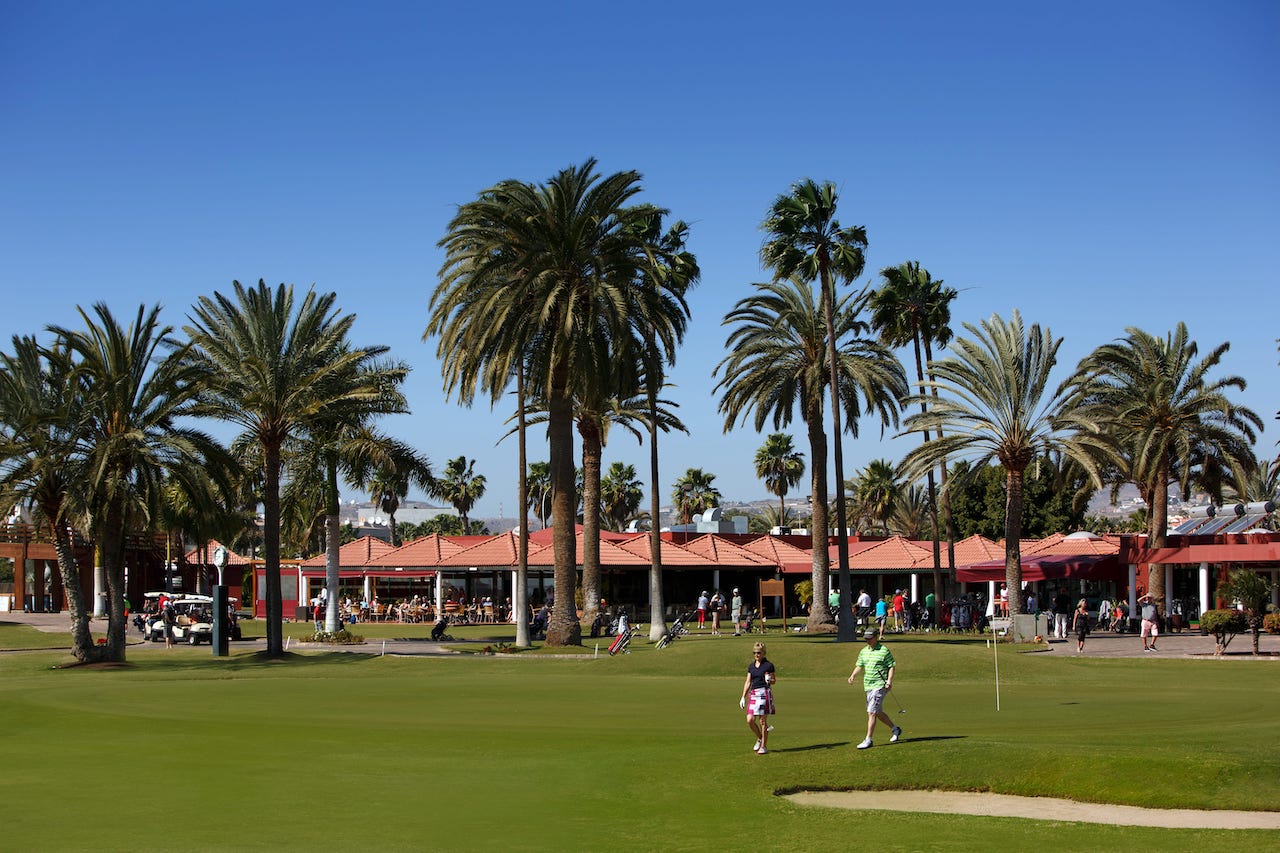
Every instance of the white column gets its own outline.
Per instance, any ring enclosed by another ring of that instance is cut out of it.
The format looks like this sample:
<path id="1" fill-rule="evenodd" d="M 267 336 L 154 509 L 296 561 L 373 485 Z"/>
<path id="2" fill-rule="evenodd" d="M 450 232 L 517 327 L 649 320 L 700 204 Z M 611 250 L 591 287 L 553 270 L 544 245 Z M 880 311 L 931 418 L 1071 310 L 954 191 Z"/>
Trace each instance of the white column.
<path id="1" fill-rule="evenodd" d="M 913 572 L 910 576 L 910 599 L 912 602 L 916 602 L 920 600 L 919 589 L 919 575 Z"/>
<path id="2" fill-rule="evenodd" d="M 1199 569 L 1199 582 L 1200 612 L 1201 614 L 1213 608 L 1213 604 L 1210 599 L 1210 571 L 1208 562 L 1201 562 Z"/>
<path id="3" fill-rule="evenodd" d="M 438 619 L 444 615 L 444 603 L 443 590 L 444 582 L 443 573 L 438 569 L 436 574 L 435 597 L 435 604 Z"/>
<path id="4" fill-rule="evenodd" d="M 989 617 L 994 617 L 994 610 L 997 593 L 996 582 L 992 581 L 988 581 L 988 601 L 986 611 L 986 615 Z"/>

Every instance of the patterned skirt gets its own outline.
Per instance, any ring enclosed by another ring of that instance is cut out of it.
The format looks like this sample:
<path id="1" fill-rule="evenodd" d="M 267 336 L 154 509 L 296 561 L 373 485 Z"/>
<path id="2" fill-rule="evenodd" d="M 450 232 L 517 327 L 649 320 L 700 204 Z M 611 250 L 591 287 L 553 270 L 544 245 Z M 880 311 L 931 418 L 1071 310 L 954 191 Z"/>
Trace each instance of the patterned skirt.
<path id="1" fill-rule="evenodd" d="M 776 713 L 773 697 L 772 690 L 768 688 L 755 688 L 750 691 L 748 699 L 747 712 L 752 716 L 759 716 L 772 715 Z"/>

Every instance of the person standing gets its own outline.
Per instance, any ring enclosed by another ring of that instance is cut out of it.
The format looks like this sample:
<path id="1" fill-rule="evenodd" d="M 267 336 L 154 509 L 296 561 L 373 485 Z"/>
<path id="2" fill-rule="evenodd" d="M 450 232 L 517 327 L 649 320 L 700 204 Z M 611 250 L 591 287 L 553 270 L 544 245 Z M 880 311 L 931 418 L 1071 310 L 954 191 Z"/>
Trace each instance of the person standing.
<path id="1" fill-rule="evenodd" d="M 176 610 L 171 599 L 166 599 L 161 614 L 165 644 L 166 648 L 173 648 L 174 644 L 174 631 L 176 623 Z"/>
<path id="2" fill-rule="evenodd" d="M 1065 587 L 1060 587 L 1057 594 L 1053 600 L 1054 622 L 1054 635 L 1059 639 L 1067 639 L 1068 622 L 1070 607 L 1069 598 Z"/>
<path id="3" fill-rule="evenodd" d="M 1158 610 L 1155 598 L 1148 592 L 1137 600 L 1141 607 L 1140 611 L 1141 619 L 1141 636 L 1144 652 L 1158 652 L 1156 645 L 1159 632 L 1158 627 Z"/>
<path id="4" fill-rule="evenodd" d="M 883 698 L 892 688 L 896 664 L 891 651 L 879 641 L 877 632 L 871 628 L 864 632 L 865 647 L 859 652 L 854 670 L 847 680 L 850 685 L 854 684 L 857 676 L 862 672 L 868 718 L 866 738 L 857 745 L 857 749 L 867 749 L 873 745 L 873 734 L 877 720 L 882 721 L 891 731 L 890 743 L 897 743 L 903 731 L 883 712 Z"/>
<path id="5" fill-rule="evenodd" d="M 746 710 L 746 720 L 749 727 L 756 736 L 756 742 L 753 750 L 760 755 L 767 754 L 767 742 L 769 730 L 768 717 L 776 713 L 771 687 L 776 681 L 776 671 L 773 663 L 767 659 L 765 643 L 756 642 L 753 647 L 753 661 L 748 667 L 739 707 Z"/>
<path id="6" fill-rule="evenodd" d="M 704 630 L 705 626 L 706 616 L 709 605 L 709 596 L 708 592 L 704 590 L 699 597 L 697 603 L 697 618 L 699 630 Z"/>
<path id="7" fill-rule="evenodd" d="M 742 600 L 739 589 L 735 587 L 732 592 L 731 607 L 731 615 L 735 630 L 733 635 L 740 636 L 741 632 Z"/>
<path id="8" fill-rule="evenodd" d="M 1088 622 L 1089 618 L 1087 608 L 1087 603 L 1085 599 L 1080 599 L 1073 615 L 1072 624 L 1072 630 L 1075 634 L 1077 639 L 1077 654 L 1082 654 L 1084 649 L 1085 639 L 1088 632 Z"/>
<path id="9" fill-rule="evenodd" d="M 896 589 L 892 601 L 893 612 L 895 621 L 895 631 L 900 632 L 904 629 L 904 621 L 905 599 L 901 589 Z"/>
<path id="10" fill-rule="evenodd" d="M 721 611 L 724 606 L 724 601 L 723 597 L 717 589 L 710 600 L 709 604 L 712 617 L 712 635 L 716 636 L 720 634 Z"/>
<path id="11" fill-rule="evenodd" d="M 881 636 L 884 632 L 888 609 L 888 604 L 883 597 L 876 600 L 875 607 L 875 620 Z"/>

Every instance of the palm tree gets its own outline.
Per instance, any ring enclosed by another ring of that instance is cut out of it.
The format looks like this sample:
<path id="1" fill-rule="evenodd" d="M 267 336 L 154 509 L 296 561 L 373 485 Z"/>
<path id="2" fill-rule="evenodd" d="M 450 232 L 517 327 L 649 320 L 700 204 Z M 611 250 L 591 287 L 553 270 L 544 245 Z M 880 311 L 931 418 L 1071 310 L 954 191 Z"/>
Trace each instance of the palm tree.
<path id="1" fill-rule="evenodd" d="M 779 518 L 786 516 L 785 496 L 790 489 L 799 483 L 805 472 L 804 454 L 795 450 L 791 435 L 779 432 L 769 435 L 762 446 L 757 450 L 754 461 L 756 476 L 764 480 L 767 491 L 779 497 Z"/>
<path id="2" fill-rule="evenodd" d="M 589 376 L 608 383 L 617 366 L 618 342 L 631 339 L 633 329 L 656 327 L 670 305 L 657 294 L 635 286 L 641 261 L 637 220 L 646 211 L 628 204 L 640 190 L 640 175 L 632 170 L 603 177 L 596 173 L 594 159 L 581 166 L 566 168 L 541 185 L 505 180 L 459 210 L 440 245 L 447 251 L 427 333 L 473 347 L 469 360 L 491 360 L 501 365 L 498 372 L 510 377 L 517 362 L 527 365 L 526 379 L 531 395 L 546 399 L 553 498 L 556 603 L 547 636 L 550 645 L 580 645 L 581 629 L 574 604 L 576 579 L 575 531 L 573 526 L 574 470 L 573 439 L 574 395 L 580 395 Z M 475 330 L 467 336 L 448 334 L 455 325 Z"/>
<path id="3" fill-rule="evenodd" d="M 362 369 L 375 362 L 379 351 L 352 347 L 347 340 L 355 315 L 342 315 L 334 306 L 336 294 L 318 294 L 310 288 L 300 302 L 295 302 L 293 286 L 282 284 L 271 290 L 261 279 L 255 288 L 233 281 L 233 295 L 219 293 L 199 299 L 185 328 L 193 343 L 191 361 L 206 370 L 205 413 L 244 427 L 247 440 L 260 447 L 262 466 L 263 546 L 265 585 L 267 656 L 283 655 L 281 582 L 280 577 L 280 490 L 281 452 L 286 440 L 302 435 L 325 412 L 350 400 L 378 400 L 384 391 L 375 384 L 339 381 L 345 377 L 377 376 Z"/>
<path id="4" fill-rule="evenodd" d="M 901 494 L 895 505 L 890 527 L 894 533 L 908 539 L 914 540 L 924 538 L 925 532 L 931 530 L 928 501 L 924 488 L 911 483 Z"/>
<path id="5" fill-rule="evenodd" d="M 222 448 L 206 434 L 183 424 L 208 376 L 203 368 L 185 359 L 186 352 L 173 335 L 173 328 L 159 324 L 159 307 L 140 306 L 133 321 L 125 328 L 103 303 L 96 303 L 93 318 L 81 308 L 84 330 L 49 327 L 75 360 L 75 374 L 82 398 L 81 421 L 76 431 L 93 538 L 100 548 L 108 595 L 107 659 L 124 661 L 127 626 L 124 613 L 125 545 L 128 532 L 154 529 L 166 479 L 185 481 L 194 490 L 193 480 L 210 474 L 227 486 L 228 461 Z"/>
<path id="6" fill-rule="evenodd" d="M 802 280 L 755 284 L 756 293 L 740 301 L 725 318 L 724 325 L 737 324 L 726 341 L 727 356 L 714 370 L 722 377 L 715 390 L 723 392 L 718 410 L 725 415 L 726 432 L 754 412 L 754 428 L 761 432 L 770 419 L 775 430 L 787 425 L 797 413 L 806 426 L 809 442 L 812 517 L 813 589 L 824 590 L 830 588 L 828 555 L 827 442 L 823 422 L 824 394 L 828 385 L 825 322 L 810 285 Z M 833 320 L 838 344 L 841 400 L 851 434 L 858 435 L 858 422 L 863 413 L 876 413 L 882 424 L 897 424 L 898 399 L 908 391 L 901 365 L 885 347 L 866 336 L 867 326 L 858 317 L 866 296 L 842 296 L 837 302 Z M 833 631 L 835 626 L 824 594 L 815 595 L 808 622 L 810 631 Z"/>
<path id="7" fill-rule="evenodd" d="M 1041 454 L 1060 450 L 1080 463 L 1097 485 L 1100 481 L 1096 462 L 1106 451 L 1106 444 L 1095 423 L 1069 405 L 1063 387 L 1046 398 L 1046 388 L 1061 340 L 1035 323 L 1027 330 L 1017 310 L 1009 322 L 995 315 L 976 326 L 964 324 L 972 338 L 961 338 L 953 344 L 954 355 L 928 365 L 933 378 L 924 382 L 920 393 L 906 404 L 926 402 L 926 409 L 905 419 L 904 433 L 933 431 L 946 433 L 909 451 L 900 468 L 912 480 L 947 459 L 968 459 L 976 469 L 996 460 L 1004 469 L 1006 478 L 1005 533 L 1007 587 L 1011 614 L 1022 613 L 1020 546 L 1025 469 Z M 941 392 L 936 398 L 927 393 L 934 387 Z"/>
<path id="8" fill-rule="evenodd" d="M 611 530 L 622 531 L 631 520 L 635 519 L 643 499 L 644 491 L 634 466 L 620 462 L 613 462 L 602 479 L 601 488 L 601 496 L 603 515 Z"/>
<path id="9" fill-rule="evenodd" d="M 700 269 L 693 253 L 687 250 L 689 226 L 679 219 L 663 232 L 663 212 L 653 207 L 641 221 L 640 241 L 645 255 L 641 268 L 642 285 L 665 299 L 667 310 L 651 318 L 640 340 L 632 340 L 633 348 L 640 352 L 642 392 L 647 402 L 650 458 L 650 564 L 649 587 L 650 609 L 650 641 L 656 643 L 665 635 L 666 629 L 662 574 L 660 518 L 661 508 L 658 432 L 674 429 L 688 431 L 678 419 L 664 420 L 664 406 L 658 395 L 665 384 L 666 368 L 675 364 L 676 350 L 683 338 L 689 311 L 685 296 L 700 278 Z"/>
<path id="10" fill-rule="evenodd" d="M 762 263 L 773 270 L 775 283 L 798 275 L 805 282 L 819 281 L 826 327 L 828 372 L 833 429 L 833 459 L 836 483 L 837 544 L 841 587 L 840 600 L 839 641 L 855 640 L 848 565 L 848 541 L 845 508 L 840 391 L 835 321 L 835 288 L 839 282 L 851 283 L 862 274 L 867 237 L 863 226 L 843 228 L 835 217 L 838 197 L 834 183 L 828 182 L 819 185 L 810 178 L 792 185 L 790 194 L 778 196 L 762 226 L 768 235 L 761 251 Z M 815 608 L 821 616 L 826 609 Z"/>
<path id="11" fill-rule="evenodd" d="M 902 496 L 903 487 L 898 477 L 896 466 L 887 459 L 877 459 L 871 461 L 859 474 L 855 482 L 855 492 L 858 503 L 868 518 L 880 524 L 883 532 L 886 536 L 890 534 L 890 520 L 894 515 Z"/>
<path id="12" fill-rule="evenodd" d="M 872 326 L 879 331 L 882 342 L 895 349 L 911 343 L 914 353 L 917 383 L 924 382 L 924 365 L 933 361 L 932 345 L 945 346 L 951 338 L 950 319 L 950 304 L 958 294 L 953 288 L 943 287 L 943 280 L 933 280 L 928 270 L 922 269 L 916 260 L 880 270 L 881 286 L 871 297 Z M 927 473 L 927 498 L 931 519 L 934 558 L 933 581 L 936 593 L 933 619 L 938 623 L 943 595 L 935 481 L 931 468 Z M 951 520 L 950 499 L 947 489 L 948 466 L 944 459 L 941 466 L 945 523 L 948 546 L 948 567 L 954 572 L 954 532 Z M 923 434 L 923 441 L 929 441 L 931 436 L 927 432 Z"/>
<path id="13" fill-rule="evenodd" d="M 787 528 L 804 526 L 804 518 L 785 507 L 775 507 L 770 505 L 748 516 L 748 531 L 752 533 L 768 534 L 775 528 Z"/>
<path id="14" fill-rule="evenodd" d="M 1233 375 L 1210 381 L 1208 376 L 1229 349 L 1229 343 L 1220 344 L 1198 361 L 1198 347 L 1182 322 L 1163 339 L 1131 327 L 1124 338 L 1100 347 L 1081 361 L 1071 384 L 1075 394 L 1072 401 L 1104 425 L 1119 446 L 1121 475 L 1138 486 L 1147 502 L 1149 547 L 1157 550 L 1166 546 L 1169 484 L 1177 481 L 1185 493 L 1207 464 L 1233 468 L 1235 482 L 1245 482 L 1255 461 L 1252 446 L 1263 422 L 1255 412 L 1230 400 L 1228 392 L 1245 390 L 1245 379 Z M 1163 567 L 1151 564 L 1148 590 L 1162 609 L 1165 595 Z"/>
<path id="15" fill-rule="evenodd" d="M 704 472 L 701 468 L 689 468 L 673 485 L 672 497 L 676 511 L 683 525 L 691 524 L 693 516 L 713 507 L 719 506 L 722 501 L 722 494 L 712 485 L 716 475 Z"/>
<path id="16" fill-rule="evenodd" d="M 470 532 L 469 512 L 486 490 L 486 477 L 474 472 L 475 460 L 468 460 L 464 455 L 448 461 L 441 476 L 436 482 L 434 494 L 440 498 L 447 501 L 457 510 L 464 533 Z"/>
<path id="17" fill-rule="evenodd" d="M 548 463 L 544 461 L 540 461 L 527 464 L 528 498 L 528 507 L 539 521 L 541 528 L 546 528 L 550 517 L 551 499 L 550 469 Z"/>
<path id="18" fill-rule="evenodd" d="M 73 491 L 81 479 L 74 470 L 77 463 L 75 433 L 81 421 L 77 411 L 81 401 L 74 378 L 72 363 L 64 349 L 41 347 L 32 336 L 13 337 L 13 352 L 0 353 L 0 508 L 6 515 L 11 507 L 21 504 L 31 508 L 37 521 L 47 527 L 53 541 L 71 617 L 73 656 L 83 662 L 101 660 L 105 650 L 96 648 L 89 628 L 90 609 L 86 608 L 81 589 L 80 572 L 72 545 L 72 527 L 78 495 Z"/>
<path id="19" fill-rule="evenodd" d="M 392 532 L 391 545 L 396 546 L 401 544 L 395 519 L 402 500 L 407 498 L 410 487 L 416 486 L 429 495 L 434 492 L 435 479 L 429 459 L 407 444 L 397 441 L 389 441 L 383 448 L 377 448 L 380 459 L 356 459 L 352 474 L 352 480 L 357 488 L 365 490 L 376 508 L 387 514 L 389 526 Z"/>

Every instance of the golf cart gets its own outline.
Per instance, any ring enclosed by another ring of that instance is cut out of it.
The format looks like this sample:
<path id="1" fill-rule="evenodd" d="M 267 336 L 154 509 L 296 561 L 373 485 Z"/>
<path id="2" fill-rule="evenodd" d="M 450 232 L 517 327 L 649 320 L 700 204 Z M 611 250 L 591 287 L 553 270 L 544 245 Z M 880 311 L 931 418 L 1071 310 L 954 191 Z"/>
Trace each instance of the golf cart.
<path id="1" fill-rule="evenodd" d="M 175 642 L 185 642 L 191 645 L 196 645 L 202 642 L 212 643 L 212 598 L 204 595 L 187 594 L 173 597 L 172 603 L 176 616 L 176 621 L 173 627 L 173 638 Z M 155 619 L 147 622 L 146 638 L 154 642 L 164 641 L 164 619 Z"/>

